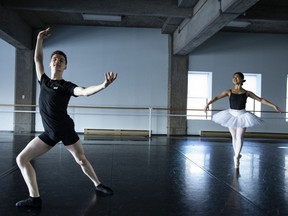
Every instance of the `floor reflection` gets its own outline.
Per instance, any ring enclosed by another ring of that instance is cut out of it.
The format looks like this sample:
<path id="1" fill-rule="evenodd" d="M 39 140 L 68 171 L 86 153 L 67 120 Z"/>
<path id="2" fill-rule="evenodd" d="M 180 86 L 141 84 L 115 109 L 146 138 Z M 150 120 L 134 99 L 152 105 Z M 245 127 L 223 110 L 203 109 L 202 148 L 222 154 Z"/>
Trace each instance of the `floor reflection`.
<path id="1" fill-rule="evenodd" d="M 274 140 L 270 144 L 269 140 L 261 140 L 253 139 L 245 141 L 239 170 L 234 170 L 233 151 L 230 139 L 216 138 L 203 139 L 196 137 L 154 137 L 148 142 L 105 140 L 105 142 L 97 141 L 83 141 L 86 154 L 101 180 L 114 189 L 115 194 L 110 197 L 100 197 L 96 195 L 93 186 L 87 177 L 83 175 L 79 167 L 61 144 L 55 146 L 51 151 L 34 161 L 40 188 L 43 195 L 44 208 L 39 212 L 15 209 L 15 202 L 27 195 L 27 190 L 20 172 L 15 165 L 15 157 L 34 136 L 5 134 L 0 146 L 1 155 L 0 162 L 0 215 L 10 216 L 25 215 L 34 215 L 49 216 L 53 215 L 94 216 L 135 216 L 152 216 L 156 215 L 175 216 L 215 216 L 238 216 L 288 215 L 287 203 L 288 199 L 287 169 L 288 153 L 288 141 L 282 140 Z"/>
<path id="2" fill-rule="evenodd" d="M 259 214 L 280 215 L 287 212 L 286 201 L 287 203 L 287 172 L 286 168 L 287 160 L 287 151 L 283 147 L 279 149 L 274 141 L 271 145 L 253 140 L 251 142 L 247 141 L 244 145 L 239 171 L 234 169 L 233 158 L 233 150 L 229 143 L 223 144 L 223 140 L 217 143 L 217 139 L 203 142 L 200 139 L 192 140 L 181 146 L 180 151 L 187 159 L 185 166 L 185 177 L 187 186 L 192 185 L 197 193 L 198 200 L 204 201 L 206 197 L 210 196 L 218 190 L 222 190 L 222 195 L 225 196 L 224 186 L 230 187 L 230 192 L 222 209 L 217 209 L 224 214 L 229 215 L 225 209 L 229 206 L 230 215 L 233 210 L 233 215 L 243 215 L 243 205 L 247 202 L 259 209 Z M 215 203 L 218 201 L 207 199 Z M 215 187 L 210 191 L 212 184 Z M 223 183 L 219 188 L 218 183 Z M 282 140 L 279 145 L 283 146 Z"/>

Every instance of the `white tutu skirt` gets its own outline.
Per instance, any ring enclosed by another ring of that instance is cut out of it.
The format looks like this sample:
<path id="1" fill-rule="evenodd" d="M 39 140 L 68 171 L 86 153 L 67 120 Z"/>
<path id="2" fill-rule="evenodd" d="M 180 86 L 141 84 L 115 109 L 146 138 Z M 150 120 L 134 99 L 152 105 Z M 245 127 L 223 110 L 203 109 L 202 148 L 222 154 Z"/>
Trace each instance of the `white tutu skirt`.
<path id="1" fill-rule="evenodd" d="M 225 127 L 240 128 L 244 128 L 251 127 L 255 125 L 261 124 L 263 121 L 262 119 L 250 112 L 245 110 L 246 109 L 238 110 L 232 109 L 228 109 L 219 112 L 213 115 L 212 120 L 216 123 L 217 123 Z"/>

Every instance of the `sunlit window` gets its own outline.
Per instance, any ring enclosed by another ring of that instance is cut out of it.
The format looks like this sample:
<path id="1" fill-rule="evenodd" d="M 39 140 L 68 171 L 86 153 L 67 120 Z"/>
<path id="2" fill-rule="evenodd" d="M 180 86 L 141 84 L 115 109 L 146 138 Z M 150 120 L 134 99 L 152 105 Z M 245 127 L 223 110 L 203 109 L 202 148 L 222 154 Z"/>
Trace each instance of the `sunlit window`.
<path id="1" fill-rule="evenodd" d="M 206 113 L 204 112 L 204 108 L 207 103 L 208 99 L 212 98 L 211 97 L 212 85 L 212 72 L 188 71 L 188 85 L 187 112 L 187 119 L 211 119 L 211 110 Z"/>
<path id="2" fill-rule="evenodd" d="M 244 82 L 243 87 L 245 89 L 252 92 L 258 96 L 261 97 L 261 81 L 262 77 L 261 74 L 243 73 L 245 78 L 246 82 Z M 261 103 L 250 98 L 248 98 L 247 101 L 246 106 L 246 110 L 253 112 L 253 113 L 259 117 L 261 117 Z"/>

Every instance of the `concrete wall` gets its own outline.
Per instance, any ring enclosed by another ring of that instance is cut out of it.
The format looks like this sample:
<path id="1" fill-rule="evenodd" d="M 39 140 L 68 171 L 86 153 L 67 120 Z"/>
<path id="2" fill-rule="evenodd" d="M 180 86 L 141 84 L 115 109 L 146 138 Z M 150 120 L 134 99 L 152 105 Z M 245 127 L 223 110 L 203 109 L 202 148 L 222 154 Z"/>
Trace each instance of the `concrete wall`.
<path id="1" fill-rule="evenodd" d="M 64 51 L 68 57 L 68 66 L 64 74 L 64 79 L 69 80 L 81 86 L 87 87 L 91 85 L 100 84 L 104 81 L 104 73 L 108 71 L 113 71 L 118 73 L 118 78 L 113 84 L 103 91 L 90 97 L 71 98 L 70 105 L 83 106 L 128 107 L 142 107 L 146 108 L 153 107 L 167 107 L 168 95 L 167 91 L 168 87 L 168 36 L 161 34 L 161 30 L 155 29 L 115 28 L 75 27 L 58 27 L 51 30 L 52 35 L 44 43 L 44 48 L 46 72 L 50 75 L 49 65 L 50 55 L 54 50 L 59 49 Z M 90 109 L 74 108 L 69 110 L 76 124 L 76 131 L 83 132 L 85 128 L 108 129 L 135 129 L 139 130 L 148 129 L 149 117 L 148 119 L 149 110 L 113 109 L 106 110 L 98 109 Z M 153 125 L 153 133 L 162 134 L 166 134 L 167 117 L 163 116 L 155 116 L 152 121 Z M 38 114 L 36 124 L 36 131 L 44 130 Z M 37 97 L 38 99 L 39 91 L 39 87 L 37 84 Z M 157 110 L 153 113 L 157 114 Z"/>
<path id="2" fill-rule="evenodd" d="M 287 59 L 288 55 L 288 35 L 258 34 L 229 33 L 219 33 L 196 49 L 189 57 L 189 70 L 206 71 L 213 71 L 212 92 L 213 97 L 222 91 L 233 87 L 232 80 L 232 76 L 234 72 L 239 71 L 246 73 L 262 73 L 262 91 L 261 96 L 276 104 L 285 110 L 286 86 L 286 79 L 288 71 L 288 63 Z M 248 129 L 248 131 L 263 132 L 287 132 L 287 125 L 285 119 L 285 114 L 271 113 L 263 113 L 264 124 L 260 126 L 256 126 Z M 201 130 L 210 131 L 227 131 L 227 129 L 207 120 L 201 121 L 190 120 L 188 123 L 188 134 L 199 134 Z M 228 97 L 218 101 L 213 104 L 213 109 L 224 109 L 228 108 Z M 271 111 L 274 109 L 262 104 L 262 111 Z M 245 88 L 245 84 L 242 86 Z"/>

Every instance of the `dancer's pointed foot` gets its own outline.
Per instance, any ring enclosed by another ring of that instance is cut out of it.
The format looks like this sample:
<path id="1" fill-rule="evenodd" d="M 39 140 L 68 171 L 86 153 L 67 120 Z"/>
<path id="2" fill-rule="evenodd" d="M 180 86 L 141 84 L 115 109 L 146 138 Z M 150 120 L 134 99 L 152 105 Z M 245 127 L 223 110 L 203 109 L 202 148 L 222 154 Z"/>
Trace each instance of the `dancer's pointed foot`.
<path id="1" fill-rule="evenodd" d="M 96 192 L 99 192 L 106 195 L 113 195 L 113 193 L 114 193 L 112 189 L 102 184 L 101 184 L 97 186 L 96 187 Z"/>
<path id="2" fill-rule="evenodd" d="M 33 208 L 40 209 L 42 206 L 42 201 L 40 197 L 29 197 L 28 199 L 22 200 L 16 203 L 16 206 L 19 207 Z"/>
<path id="3" fill-rule="evenodd" d="M 240 159 L 242 156 L 240 153 L 238 156 L 234 156 L 234 165 L 235 169 L 239 169 L 240 163 Z"/>

